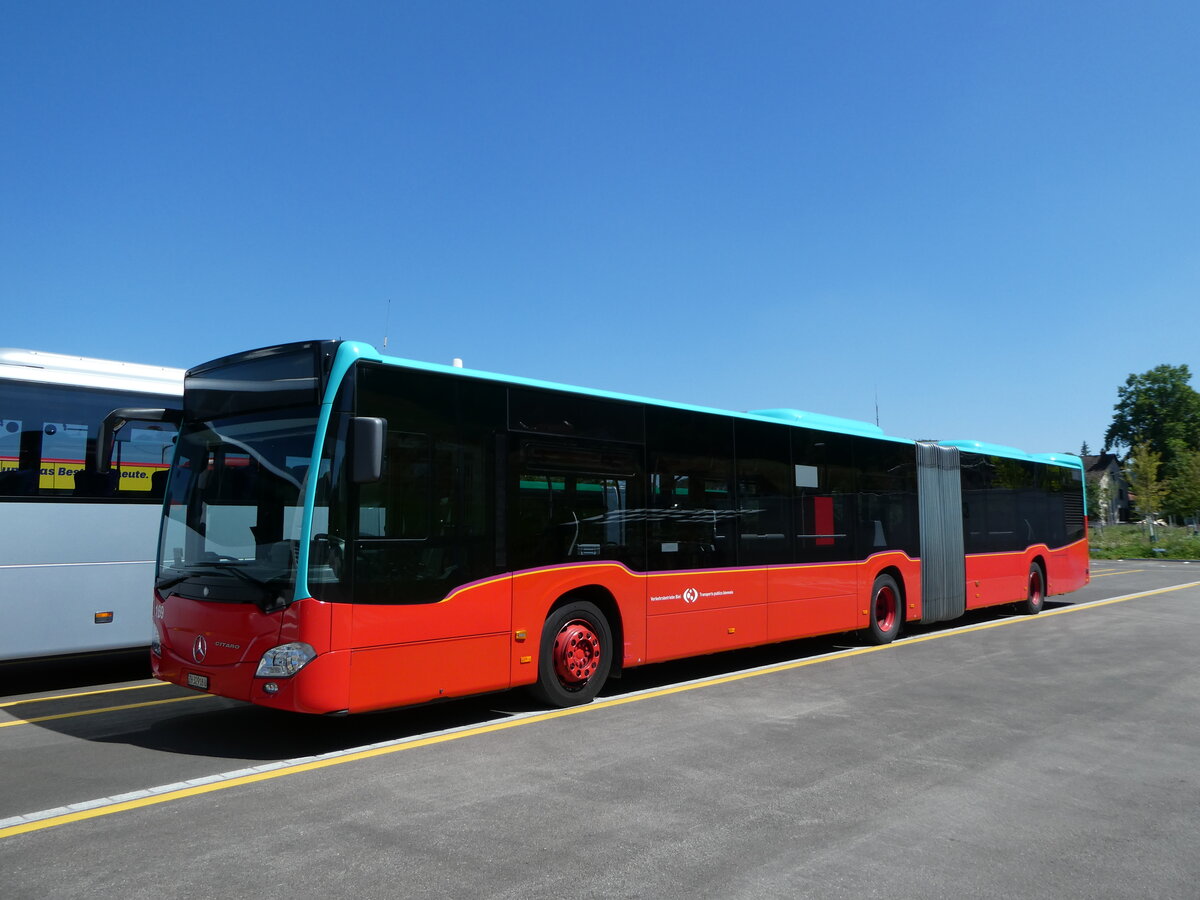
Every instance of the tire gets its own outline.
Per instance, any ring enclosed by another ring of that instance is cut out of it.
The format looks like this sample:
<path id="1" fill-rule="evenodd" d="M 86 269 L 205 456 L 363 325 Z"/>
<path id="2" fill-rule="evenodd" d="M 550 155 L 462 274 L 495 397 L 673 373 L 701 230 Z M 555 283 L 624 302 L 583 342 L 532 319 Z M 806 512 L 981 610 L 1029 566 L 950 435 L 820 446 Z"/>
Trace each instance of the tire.
<path id="1" fill-rule="evenodd" d="M 602 688 L 611 670 L 614 650 L 611 629 L 605 617 L 595 605 L 586 601 L 574 600 L 552 612 L 544 626 L 540 643 L 538 662 L 538 680 L 530 689 L 538 700 L 551 706 L 563 708 L 591 702 Z"/>
<path id="2" fill-rule="evenodd" d="M 902 595 L 896 582 L 890 575 L 881 575 L 876 578 L 872 588 L 868 613 L 870 621 L 865 633 L 869 643 L 880 645 L 890 643 L 899 635 L 903 618 Z"/>
<path id="3" fill-rule="evenodd" d="M 1027 580 L 1027 596 L 1025 600 L 1017 604 L 1018 612 L 1027 615 L 1036 615 L 1041 612 L 1045 604 L 1045 576 L 1040 565 L 1036 562 L 1031 564 Z"/>

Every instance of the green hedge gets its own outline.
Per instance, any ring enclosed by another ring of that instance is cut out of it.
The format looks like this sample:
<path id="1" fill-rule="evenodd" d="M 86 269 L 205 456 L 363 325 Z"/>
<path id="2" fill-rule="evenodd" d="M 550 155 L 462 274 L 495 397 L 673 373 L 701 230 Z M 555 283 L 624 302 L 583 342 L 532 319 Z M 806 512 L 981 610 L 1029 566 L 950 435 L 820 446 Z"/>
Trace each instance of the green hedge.
<path id="1" fill-rule="evenodd" d="M 1146 558 L 1188 559 L 1200 559 L 1200 536 L 1188 528 L 1155 526 L 1156 540 L 1151 544 L 1148 527 L 1144 525 L 1121 525 L 1098 527 L 1091 525 L 1089 534 L 1090 556 L 1096 559 Z M 1165 551 L 1156 554 L 1155 550 Z"/>

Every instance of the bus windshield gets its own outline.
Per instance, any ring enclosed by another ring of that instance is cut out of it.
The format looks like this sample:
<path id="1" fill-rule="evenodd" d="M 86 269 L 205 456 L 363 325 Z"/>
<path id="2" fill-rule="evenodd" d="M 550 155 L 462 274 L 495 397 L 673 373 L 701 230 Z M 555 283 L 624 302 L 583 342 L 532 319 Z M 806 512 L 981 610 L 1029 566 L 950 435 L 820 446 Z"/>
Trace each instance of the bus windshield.
<path id="1" fill-rule="evenodd" d="M 266 609 L 284 606 L 292 599 L 301 529 L 304 492 L 313 445 L 317 416 L 315 407 L 186 423 L 181 430 L 176 457 L 170 477 L 158 558 L 157 588 L 200 599 L 221 602 L 254 603 Z"/>

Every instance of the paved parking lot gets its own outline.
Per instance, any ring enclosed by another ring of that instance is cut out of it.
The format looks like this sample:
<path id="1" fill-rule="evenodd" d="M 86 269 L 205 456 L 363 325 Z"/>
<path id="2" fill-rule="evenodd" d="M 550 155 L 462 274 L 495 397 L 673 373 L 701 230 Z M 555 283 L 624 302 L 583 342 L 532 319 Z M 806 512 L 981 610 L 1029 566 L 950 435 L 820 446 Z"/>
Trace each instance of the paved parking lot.
<path id="1" fill-rule="evenodd" d="M 862 897 L 1195 897 L 1200 871 L 1200 723 L 1194 637 L 1200 622 L 1200 565 L 1098 562 L 1092 586 L 1027 619 L 996 610 L 949 629 L 914 629 L 905 642 L 869 649 L 840 638 L 632 671 L 589 708 L 546 714 L 513 694 L 356 719 L 299 719 L 139 680 L 0 697 L 0 887 L 5 897 L 222 897 L 263 893 L 293 897 Z"/>

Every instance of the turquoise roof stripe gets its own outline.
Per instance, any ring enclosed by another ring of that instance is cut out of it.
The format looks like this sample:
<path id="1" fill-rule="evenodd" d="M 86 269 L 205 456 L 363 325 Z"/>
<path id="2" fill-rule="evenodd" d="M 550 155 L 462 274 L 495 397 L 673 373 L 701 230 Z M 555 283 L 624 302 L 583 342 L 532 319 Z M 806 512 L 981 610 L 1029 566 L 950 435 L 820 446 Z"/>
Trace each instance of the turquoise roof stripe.
<path id="1" fill-rule="evenodd" d="M 946 440 L 938 442 L 943 446 L 954 447 L 970 452 L 991 456 L 997 456 L 1020 460 L 1033 461 L 1033 456 L 1025 451 L 1013 447 L 971 440 Z"/>
<path id="2" fill-rule="evenodd" d="M 1032 458 L 1036 461 L 1059 465 L 1074 468 L 1083 469 L 1083 464 L 1082 459 L 1078 456 L 1073 454 L 1059 453 L 1047 453 L 1043 454 L 1035 454 Z"/>
<path id="3" fill-rule="evenodd" d="M 821 430 L 883 438 L 887 437 L 879 426 L 868 422 L 787 408 L 779 409 L 755 410 L 750 412 L 751 416 L 776 419 L 805 427 Z"/>
<path id="4" fill-rule="evenodd" d="M 1058 465 L 1083 470 L 1082 460 L 1076 455 L 1064 453 L 1031 454 L 1013 447 L 970 440 L 946 440 L 938 441 L 941 445 L 990 456 L 998 456 L 1006 458 Z"/>

